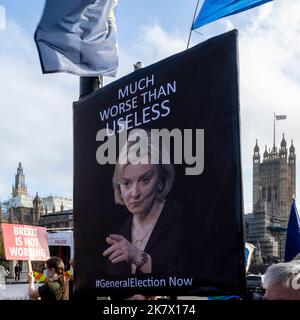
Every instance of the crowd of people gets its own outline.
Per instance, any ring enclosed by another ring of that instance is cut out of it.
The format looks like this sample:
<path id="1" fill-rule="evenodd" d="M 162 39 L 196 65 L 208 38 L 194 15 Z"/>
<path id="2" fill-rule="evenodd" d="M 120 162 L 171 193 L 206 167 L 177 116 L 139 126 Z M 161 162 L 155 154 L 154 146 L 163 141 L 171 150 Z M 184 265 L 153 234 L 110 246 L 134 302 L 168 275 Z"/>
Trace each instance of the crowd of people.
<path id="1" fill-rule="evenodd" d="M 277 263 L 270 266 L 262 277 L 262 285 L 257 289 L 264 289 L 259 291 L 260 293 L 258 298 L 252 295 L 250 299 L 279 300 L 300 300 L 300 252 L 291 262 Z M 73 269 L 74 263 L 71 259 L 70 264 L 69 276 L 66 275 L 64 261 L 58 257 L 52 257 L 45 262 L 43 272 L 47 280 L 45 283 L 38 285 L 35 284 L 35 280 L 33 272 L 28 272 L 28 279 L 29 283 L 28 290 L 29 299 L 36 299 L 49 301 L 54 300 L 68 300 L 73 298 L 74 281 L 73 276 Z M 125 298 L 128 300 L 155 300 L 159 298 L 159 296 L 144 296 L 139 294 L 128 297 Z M 16 282 L 20 279 L 21 267 L 19 263 L 17 263 L 14 269 L 14 278 Z M 2 267 L 7 277 L 10 276 L 8 268 Z M 167 299 L 173 300 L 177 297 L 163 297 Z"/>
<path id="2" fill-rule="evenodd" d="M 262 285 L 265 290 L 265 293 L 263 297 L 264 300 L 300 300 L 300 253 L 293 261 L 274 264 L 269 267 L 263 277 Z M 73 290 L 73 276 L 67 279 L 65 273 L 64 262 L 59 257 L 52 257 L 45 262 L 44 275 L 48 278 L 47 282 L 37 288 L 34 286 L 34 276 L 31 271 L 28 275 L 29 284 L 28 291 L 30 299 L 53 300 L 67 300 L 71 298 Z M 155 296 L 132 295 L 128 300 L 155 300 Z M 70 263 L 72 270 L 73 268 L 73 262 Z M 18 272 L 18 268 L 15 268 L 15 272 Z"/>

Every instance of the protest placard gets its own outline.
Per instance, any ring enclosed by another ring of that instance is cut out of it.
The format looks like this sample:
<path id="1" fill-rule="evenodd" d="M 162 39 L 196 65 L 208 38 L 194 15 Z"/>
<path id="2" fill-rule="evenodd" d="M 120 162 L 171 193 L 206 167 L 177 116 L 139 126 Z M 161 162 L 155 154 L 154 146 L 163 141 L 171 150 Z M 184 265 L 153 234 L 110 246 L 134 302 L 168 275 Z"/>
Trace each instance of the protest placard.
<path id="1" fill-rule="evenodd" d="M 7 260 L 24 260 L 43 261 L 47 260 L 50 256 L 49 251 L 47 233 L 46 228 L 42 227 L 24 225 L 14 224 L 7 224 L 3 223 L 2 225 L 3 239 L 5 252 L 5 256 Z"/>

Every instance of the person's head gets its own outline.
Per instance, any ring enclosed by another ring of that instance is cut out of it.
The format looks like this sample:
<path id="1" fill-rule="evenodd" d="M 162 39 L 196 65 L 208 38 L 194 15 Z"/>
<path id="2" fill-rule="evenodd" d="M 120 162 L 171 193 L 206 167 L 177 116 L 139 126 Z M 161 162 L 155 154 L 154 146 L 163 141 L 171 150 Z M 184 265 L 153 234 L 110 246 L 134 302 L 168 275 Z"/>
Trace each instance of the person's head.
<path id="1" fill-rule="evenodd" d="M 54 277 L 54 275 L 55 275 L 59 276 L 64 274 L 64 263 L 62 259 L 58 257 L 52 257 L 45 262 L 45 270 L 48 272 L 49 276 L 50 279 Z"/>
<path id="2" fill-rule="evenodd" d="M 44 271 L 46 275 L 51 280 L 56 280 L 60 282 L 62 288 L 62 292 L 63 298 L 65 301 L 68 297 L 68 291 L 66 278 L 64 273 L 65 269 L 64 267 L 64 263 L 62 259 L 58 257 L 52 257 L 46 261 L 45 264 L 45 269 Z"/>
<path id="3" fill-rule="evenodd" d="M 268 300 L 300 300 L 300 261 L 292 261 L 287 263 L 281 263 L 275 264 L 269 267 L 265 274 L 263 278 L 263 285 L 266 290 L 264 298 Z"/>
<path id="4" fill-rule="evenodd" d="M 153 137 L 150 132 L 143 131 L 146 135 L 138 140 L 134 134 L 130 134 L 128 140 L 123 147 L 121 151 L 114 171 L 113 180 L 114 195 L 116 204 L 125 205 L 130 212 L 134 214 L 145 214 L 149 213 L 155 202 L 164 199 L 170 191 L 172 187 L 175 175 L 174 166 L 166 161 L 168 157 L 166 149 L 162 143 L 161 153 L 157 142 L 158 140 L 153 141 Z"/>

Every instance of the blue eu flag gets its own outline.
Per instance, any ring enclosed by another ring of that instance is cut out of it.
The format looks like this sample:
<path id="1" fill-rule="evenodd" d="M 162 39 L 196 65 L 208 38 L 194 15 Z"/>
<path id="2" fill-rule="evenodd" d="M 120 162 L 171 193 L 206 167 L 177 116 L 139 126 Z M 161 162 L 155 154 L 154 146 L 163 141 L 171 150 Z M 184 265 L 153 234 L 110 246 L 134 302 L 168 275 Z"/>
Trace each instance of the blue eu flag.
<path id="1" fill-rule="evenodd" d="M 286 241 L 285 254 L 285 260 L 286 262 L 291 261 L 299 252 L 300 254 L 300 218 L 296 207 L 295 200 L 293 200 L 288 224 Z"/>
<path id="2" fill-rule="evenodd" d="M 193 25 L 193 29 L 196 29 L 204 25 L 224 17 L 235 14 L 250 9 L 268 2 L 272 1 L 274 0 L 204 0 L 202 7 Z"/>

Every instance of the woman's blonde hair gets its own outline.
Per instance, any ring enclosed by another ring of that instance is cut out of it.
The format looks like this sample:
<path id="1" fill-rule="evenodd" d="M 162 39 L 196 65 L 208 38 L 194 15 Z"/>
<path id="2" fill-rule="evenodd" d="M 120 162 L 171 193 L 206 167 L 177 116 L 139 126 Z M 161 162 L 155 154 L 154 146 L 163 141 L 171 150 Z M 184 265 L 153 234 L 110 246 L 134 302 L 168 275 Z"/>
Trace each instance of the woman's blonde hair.
<path id="1" fill-rule="evenodd" d="M 158 166 L 159 170 L 159 182 L 162 186 L 158 190 L 158 194 L 161 199 L 163 199 L 167 196 L 171 189 L 175 178 L 175 172 L 173 164 L 169 163 L 168 159 L 170 159 L 168 152 L 161 139 L 161 148 L 159 148 L 159 144 L 155 144 L 154 140 L 160 142 L 152 138 L 155 133 L 141 129 L 136 129 L 131 131 L 126 142 L 120 152 L 118 160 L 116 164 L 112 181 L 113 181 L 114 196 L 116 204 L 125 205 L 121 195 L 120 184 L 120 179 L 124 172 L 125 167 L 129 164 L 142 163 L 138 161 L 146 156 L 151 159 L 151 163 Z M 144 134 L 140 135 L 142 131 Z"/>

